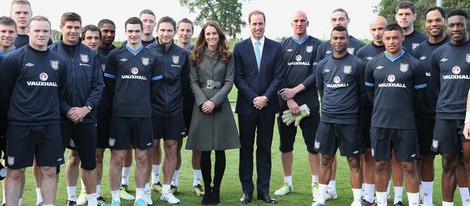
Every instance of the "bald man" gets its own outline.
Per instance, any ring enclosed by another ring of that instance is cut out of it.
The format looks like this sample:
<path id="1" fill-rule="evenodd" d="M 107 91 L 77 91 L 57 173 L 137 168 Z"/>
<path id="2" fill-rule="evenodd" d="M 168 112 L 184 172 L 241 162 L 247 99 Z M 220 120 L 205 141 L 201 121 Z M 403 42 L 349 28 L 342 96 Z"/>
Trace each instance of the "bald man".
<path id="1" fill-rule="evenodd" d="M 368 102 L 365 107 L 361 108 L 360 127 L 361 135 L 362 133 L 365 149 L 365 153 L 361 157 L 361 166 L 363 170 L 363 183 L 362 187 L 363 191 L 363 205 L 373 205 L 374 201 L 374 196 L 375 186 L 374 182 L 375 176 L 375 162 L 372 158 L 371 149 L 370 132 L 372 109 L 372 104 Z M 370 60 L 375 56 L 385 51 L 385 47 L 382 39 L 383 31 L 385 27 L 388 23 L 385 17 L 381 16 L 376 16 L 378 17 L 374 17 L 369 26 L 369 31 L 373 39 L 373 41 L 367 45 L 361 48 L 357 51 L 356 56 L 363 60 L 366 64 Z"/>

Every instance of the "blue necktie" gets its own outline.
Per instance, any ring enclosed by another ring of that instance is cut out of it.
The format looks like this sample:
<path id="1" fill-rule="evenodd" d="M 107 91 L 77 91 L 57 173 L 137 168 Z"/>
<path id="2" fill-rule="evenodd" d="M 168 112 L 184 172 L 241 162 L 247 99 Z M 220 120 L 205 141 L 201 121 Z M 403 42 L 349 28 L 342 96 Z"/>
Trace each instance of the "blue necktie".
<path id="1" fill-rule="evenodd" d="M 254 48 L 257 63 L 258 69 L 259 70 L 260 70 L 261 54 L 260 48 L 261 44 L 258 40 L 255 44 L 255 50 Z"/>

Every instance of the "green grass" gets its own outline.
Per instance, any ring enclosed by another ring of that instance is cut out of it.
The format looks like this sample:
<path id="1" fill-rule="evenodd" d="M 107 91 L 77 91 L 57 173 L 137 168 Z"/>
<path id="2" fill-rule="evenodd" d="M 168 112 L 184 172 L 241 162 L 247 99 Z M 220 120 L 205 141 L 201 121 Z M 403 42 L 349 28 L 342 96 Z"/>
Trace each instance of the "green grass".
<path id="1" fill-rule="evenodd" d="M 311 185 L 311 177 L 308 167 L 307 152 L 300 132 L 298 132 L 294 151 L 295 155 L 293 175 L 293 180 L 295 192 L 283 197 L 274 197 L 279 201 L 278 205 L 284 206 L 301 205 L 311 205 L 312 201 L 310 183 Z M 238 150 L 229 150 L 226 152 L 227 160 L 226 170 L 221 189 L 221 205 L 243 205 L 238 201 L 242 195 L 241 186 L 238 177 Z M 180 171 L 179 182 L 179 191 L 176 195 L 181 201 L 181 205 L 200 205 L 201 197 L 196 197 L 191 191 L 193 176 L 191 165 L 191 152 L 183 149 L 182 153 L 183 157 L 183 164 Z M 338 199 L 327 202 L 329 206 L 341 206 L 350 205 L 352 200 L 352 193 L 349 181 L 349 169 L 346 161 L 344 157 L 338 157 L 338 164 L 337 185 Z M 272 169 L 270 195 L 283 184 L 282 166 L 280 160 L 279 149 L 279 137 L 276 125 L 275 128 L 272 149 Z M 23 205 L 34 205 L 36 200 L 35 189 L 34 182 L 31 169 L 29 167 L 26 172 L 26 185 L 23 200 Z M 435 161 L 436 176 L 434 187 L 434 204 L 437 206 L 441 204 L 441 159 L 439 155 Z M 64 175 L 65 165 L 62 165 L 58 187 L 56 205 L 65 205 L 67 198 Z M 102 185 L 102 196 L 109 200 L 111 199 L 108 175 L 109 159 L 110 155 L 108 149 L 105 155 L 105 166 Z M 152 198 L 155 205 L 168 205 L 170 204 L 160 202 L 159 197 L 156 193 L 152 193 Z M 131 172 L 130 184 L 131 194 L 135 193 L 135 187 L 132 174 Z M 228 98 L 232 100 L 236 99 L 236 88 L 234 87 Z M 455 205 L 461 205 L 460 197 L 456 191 L 455 201 Z M 256 200 L 248 205 L 266 205 L 262 201 Z M 122 201 L 122 206 L 133 205 L 133 201 Z M 79 184 L 76 192 L 80 191 Z M 406 193 L 402 196 L 406 199 Z"/>

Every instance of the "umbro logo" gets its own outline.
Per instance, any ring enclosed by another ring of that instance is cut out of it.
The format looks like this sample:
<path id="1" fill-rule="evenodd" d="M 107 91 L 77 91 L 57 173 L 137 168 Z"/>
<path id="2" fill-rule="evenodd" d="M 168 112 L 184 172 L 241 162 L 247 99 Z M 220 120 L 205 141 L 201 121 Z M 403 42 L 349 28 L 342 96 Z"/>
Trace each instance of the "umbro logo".
<path id="1" fill-rule="evenodd" d="M 35 65 L 32 63 L 26 63 L 25 66 L 28 67 L 33 67 Z"/>
<path id="2" fill-rule="evenodd" d="M 294 49 L 288 49 L 285 51 L 290 52 L 294 51 L 292 50 Z"/>
<path id="3" fill-rule="evenodd" d="M 375 69 L 379 70 L 384 68 L 384 66 L 377 66 Z"/>
<path id="4" fill-rule="evenodd" d="M 125 62 L 129 59 L 123 58 L 119 59 L 120 62 Z"/>
<path id="5" fill-rule="evenodd" d="M 449 60 L 447 58 L 443 58 L 439 61 L 442 62 L 447 62 Z"/>
<path id="6" fill-rule="evenodd" d="M 420 60 L 424 60 L 428 57 L 425 56 L 422 56 L 418 59 Z"/>

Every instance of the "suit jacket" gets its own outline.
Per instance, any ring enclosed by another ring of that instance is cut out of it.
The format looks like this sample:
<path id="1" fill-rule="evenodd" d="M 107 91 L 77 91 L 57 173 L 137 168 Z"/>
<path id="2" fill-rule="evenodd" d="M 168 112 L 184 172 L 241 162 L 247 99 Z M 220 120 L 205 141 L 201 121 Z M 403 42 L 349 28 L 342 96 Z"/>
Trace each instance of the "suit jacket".
<path id="1" fill-rule="evenodd" d="M 238 90 L 236 109 L 236 113 L 244 115 L 250 115 L 257 111 L 254 107 L 253 103 L 253 99 L 258 96 L 266 96 L 269 100 L 267 106 L 263 108 L 260 112 L 267 114 L 274 114 L 279 111 L 279 106 L 277 98 L 277 92 L 280 86 L 285 68 L 283 57 L 282 45 L 278 42 L 265 38 L 260 66 L 260 70 L 258 71 L 252 40 L 249 38 L 236 44 L 234 48 L 235 70 L 235 84 Z"/>

